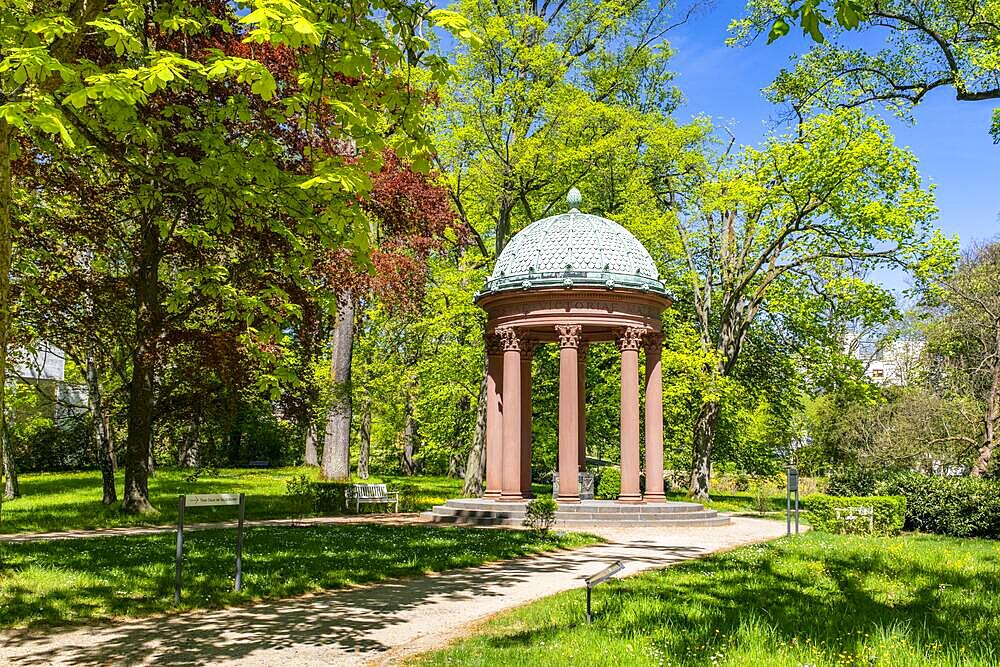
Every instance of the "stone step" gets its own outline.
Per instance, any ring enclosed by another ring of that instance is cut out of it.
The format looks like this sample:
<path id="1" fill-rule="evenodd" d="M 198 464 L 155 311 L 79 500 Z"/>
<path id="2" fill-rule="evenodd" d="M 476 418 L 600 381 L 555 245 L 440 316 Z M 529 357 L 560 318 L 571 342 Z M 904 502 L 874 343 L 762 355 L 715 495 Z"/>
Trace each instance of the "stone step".
<path id="1" fill-rule="evenodd" d="M 707 527 L 728 525 L 730 521 L 729 517 L 715 515 L 710 517 L 687 518 L 633 519 L 600 517 L 600 520 L 578 518 L 570 519 L 557 519 L 555 527 L 570 528 L 582 528 L 591 527 L 597 524 L 604 526 L 643 527 Z M 453 525 L 488 526 L 504 526 L 519 527 L 523 524 L 521 518 L 475 515 L 444 515 L 433 512 L 423 512 L 423 516 L 436 523 Z"/>
<path id="2" fill-rule="evenodd" d="M 693 509 L 683 512 L 673 511 L 664 513 L 643 511 L 639 507 L 631 512 L 603 512 L 597 511 L 585 512 L 581 511 L 567 512 L 560 510 L 554 515 L 558 521 L 586 521 L 590 523 L 625 520 L 626 521 L 688 520 L 714 518 L 719 514 L 713 510 L 707 510 L 698 505 L 698 509 Z M 432 513 L 443 516 L 494 518 L 520 520 L 524 518 L 526 512 L 522 509 L 495 509 L 483 510 L 445 504 L 432 507 Z"/>
<path id="3" fill-rule="evenodd" d="M 625 514 L 662 514 L 683 513 L 705 510 L 704 506 L 697 503 L 678 502 L 634 504 L 614 503 L 610 501 L 584 501 L 577 504 L 560 504 L 558 511 L 565 513 L 579 513 L 590 514 L 594 513 Z M 468 499 L 457 499 L 447 501 L 443 506 L 469 510 L 525 513 L 526 502 L 513 502 L 509 503 Z"/>

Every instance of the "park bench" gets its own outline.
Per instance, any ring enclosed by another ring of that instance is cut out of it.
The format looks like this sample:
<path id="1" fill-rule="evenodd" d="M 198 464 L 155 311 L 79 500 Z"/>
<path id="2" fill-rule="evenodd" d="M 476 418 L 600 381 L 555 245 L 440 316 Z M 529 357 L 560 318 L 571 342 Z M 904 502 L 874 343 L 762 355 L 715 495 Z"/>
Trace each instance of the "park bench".
<path id="1" fill-rule="evenodd" d="M 270 468 L 270 461 L 266 460 L 258 460 L 256 461 L 250 461 L 246 464 L 248 468 Z"/>
<path id="2" fill-rule="evenodd" d="M 399 496 L 398 492 L 389 492 L 386 484 L 352 484 L 347 489 L 346 497 L 348 504 L 355 503 L 355 512 L 360 512 L 360 504 L 384 504 L 388 507 L 391 503 L 395 505 L 395 512 L 399 512 Z"/>
<path id="3" fill-rule="evenodd" d="M 836 517 L 838 521 L 843 521 L 845 526 L 852 525 L 856 522 L 865 521 L 869 524 L 869 530 L 874 532 L 874 508 L 871 506 L 857 506 L 855 507 L 843 507 L 835 508 Z"/>

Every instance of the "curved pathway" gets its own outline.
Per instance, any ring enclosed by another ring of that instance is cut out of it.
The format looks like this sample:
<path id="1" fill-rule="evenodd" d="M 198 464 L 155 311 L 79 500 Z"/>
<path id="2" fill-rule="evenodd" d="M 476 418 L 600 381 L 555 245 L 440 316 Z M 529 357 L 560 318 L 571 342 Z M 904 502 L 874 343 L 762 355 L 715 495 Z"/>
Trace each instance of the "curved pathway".
<path id="1" fill-rule="evenodd" d="M 784 535 L 785 524 L 761 519 L 735 518 L 729 527 L 662 529 L 592 529 L 610 541 L 604 544 L 416 578 L 214 611 L 202 611 L 123 622 L 116 625 L 53 631 L 0 632 L 0 664 L 34 667 L 53 665 L 244 665 L 267 666 L 394 664 L 404 657 L 438 647 L 468 632 L 468 625 L 496 613 L 563 590 L 582 588 L 582 578 L 619 559 L 626 563 L 625 575 Z"/>

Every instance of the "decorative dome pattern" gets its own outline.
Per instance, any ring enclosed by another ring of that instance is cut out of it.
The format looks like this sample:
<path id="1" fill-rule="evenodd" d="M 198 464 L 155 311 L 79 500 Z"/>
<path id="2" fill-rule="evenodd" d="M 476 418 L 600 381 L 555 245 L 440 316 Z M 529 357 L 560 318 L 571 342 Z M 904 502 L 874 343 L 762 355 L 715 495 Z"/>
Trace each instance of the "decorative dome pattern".
<path id="1" fill-rule="evenodd" d="M 611 289 L 619 287 L 664 292 L 655 264 L 647 250 L 628 230 L 612 220 L 584 213 L 572 208 L 569 212 L 536 221 L 514 236 L 504 248 L 484 289 L 484 293 L 558 285 L 567 287 L 597 285 Z M 573 189 L 567 199 L 572 206 L 580 202 L 579 192 Z"/>

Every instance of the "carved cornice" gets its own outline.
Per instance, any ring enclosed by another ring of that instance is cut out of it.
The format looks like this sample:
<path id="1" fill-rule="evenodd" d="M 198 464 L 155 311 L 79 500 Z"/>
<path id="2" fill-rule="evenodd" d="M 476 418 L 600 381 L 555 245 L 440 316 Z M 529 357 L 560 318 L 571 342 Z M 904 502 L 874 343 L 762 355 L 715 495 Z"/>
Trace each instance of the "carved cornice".
<path id="1" fill-rule="evenodd" d="M 620 351 L 638 351 L 643 344 L 643 339 L 647 332 L 646 329 L 639 327 L 629 327 L 619 330 L 619 336 L 617 342 Z"/>
<path id="2" fill-rule="evenodd" d="M 511 351 L 520 351 L 522 342 L 516 328 L 509 326 L 505 326 L 496 328 L 496 332 L 500 339 L 502 347 L 504 352 Z"/>
<path id="3" fill-rule="evenodd" d="M 559 344 L 560 348 L 579 348 L 581 341 L 582 326 L 578 324 L 561 324 L 555 326 L 559 339 Z"/>

